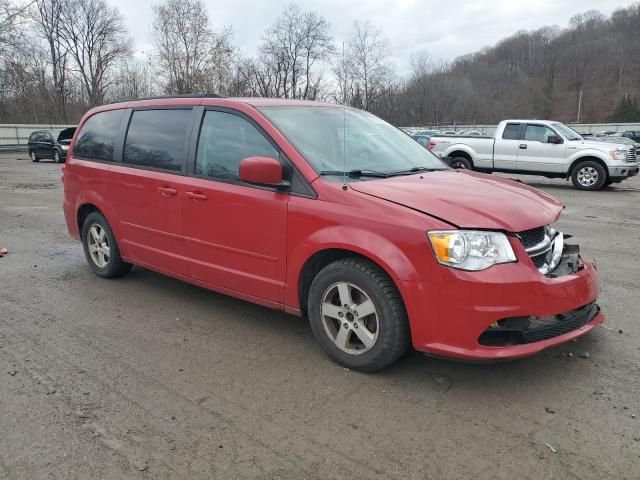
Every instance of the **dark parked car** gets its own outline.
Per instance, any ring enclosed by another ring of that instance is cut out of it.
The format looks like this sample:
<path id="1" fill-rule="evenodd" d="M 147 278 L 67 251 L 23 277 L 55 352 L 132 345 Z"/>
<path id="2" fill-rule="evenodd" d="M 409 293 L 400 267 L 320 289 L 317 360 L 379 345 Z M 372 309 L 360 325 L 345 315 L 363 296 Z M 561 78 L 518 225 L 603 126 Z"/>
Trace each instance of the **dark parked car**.
<path id="1" fill-rule="evenodd" d="M 65 162 L 69 146 L 77 127 L 69 127 L 58 132 L 49 130 L 34 131 L 30 136 L 28 142 L 28 150 L 32 161 L 37 162 L 41 159 L 51 159 L 56 163 L 60 163 Z"/>
<path id="2" fill-rule="evenodd" d="M 622 137 L 626 137 L 631 139 L 638 143 L 640 143 L 640 131 L 626 131 L 622 133 Z"/>

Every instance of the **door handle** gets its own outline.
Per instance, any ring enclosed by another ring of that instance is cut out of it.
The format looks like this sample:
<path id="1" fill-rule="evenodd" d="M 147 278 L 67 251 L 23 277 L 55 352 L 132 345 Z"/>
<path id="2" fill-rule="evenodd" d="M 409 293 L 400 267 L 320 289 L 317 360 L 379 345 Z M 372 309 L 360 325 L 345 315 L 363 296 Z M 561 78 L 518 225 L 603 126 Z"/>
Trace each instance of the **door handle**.
<path id="1" fill-rule="evenodd" d="M 177 195 L 177 190 L 173 188 L 164 186 L 160 187 L 158 187 L 158 191 L 163 195 L 166 196 L 173 196 Z"/>
<path id="2" fill-rule="evenodd" d="M 191 199 L 198 201 L 204 201 L 208 199 L 207 195 L 203 194 L 199 192 L 195 192 L 189 191 L 190 192 L 185 192 L 186 196 Z"/>
<path id="3" fill-rule="evenodd" d="M 521 149 L 527 149 L 527 144 L 520 144 L 519 147 Z"/>

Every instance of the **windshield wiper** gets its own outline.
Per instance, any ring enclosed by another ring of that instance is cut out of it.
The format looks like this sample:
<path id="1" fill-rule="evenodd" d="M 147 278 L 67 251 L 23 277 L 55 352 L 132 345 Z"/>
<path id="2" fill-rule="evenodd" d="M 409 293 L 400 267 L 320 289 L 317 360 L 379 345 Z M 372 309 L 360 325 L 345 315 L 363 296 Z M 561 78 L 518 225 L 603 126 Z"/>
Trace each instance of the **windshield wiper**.
<path id="1" fill-rule="evenodd" d="M 426 172 L 430 172 L 444 170 L 441 168 L 432 168 L 421 166 L 417 166 L 410 169 L 390 172 L 389 171 L 388 176 L 409 175 L 415 173 Z"/>
<path id="2" fill-rule="evenodd" d="M 355 169 L 346 171 L 333 170 L 324 170 L 320 172 L 320 175 L 326 176 L 327 175 L 332 175 L 341 176 L 345 175 L 351 178 L 369 177 L 378 178 L 386 178 L 390 176 L 389 174 L 383 172 L 367 169 Z"/>

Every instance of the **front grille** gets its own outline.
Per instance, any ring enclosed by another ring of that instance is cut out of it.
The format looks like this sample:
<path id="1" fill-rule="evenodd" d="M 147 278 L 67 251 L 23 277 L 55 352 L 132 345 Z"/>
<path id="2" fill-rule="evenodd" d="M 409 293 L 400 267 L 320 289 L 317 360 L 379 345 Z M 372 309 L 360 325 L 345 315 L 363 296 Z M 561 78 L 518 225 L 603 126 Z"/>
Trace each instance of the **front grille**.
<path id="1" fill-rule="evenodd" d="M 636 149 L 634 148 L 629 148 L 627 152 L 627 162 L 635 162 L 637 157 L 636 154 Z"/>
<path id="2" fill-rule="evenodd" d="M 526 250 L 539 244 L 544 240 L 545 236 L 546 228 L 543 226 L 534 229 L 526 230 L 517 234 L 520 238 Z"/>
<path id="3" fill-rule="evenodd" d="M 557 232 L 552 228 L 548 226 L 543 226 L 517 233 L 518 238 L 522 241 L 523 245 L 534 265 L 541 273 L 546 275 L 552 271 L 557 265 L 562 253 L 564 242 L 562 232 Z"/>
<path id="4" fill-rule="evenodd" d="M 503 319 L 495 323 L 482 333 L 478 339 L 479 343 L 486 346 L 505 346 L 532 343 L 556 337 L 575 330 L 588 324 L 601 310 L 597 304 L 591 303 L 580 308 L 561 314 L 545 317 L 515 317 Z"/>
<path id="5" fill-rule="evenodd" d="M 543 267 L 547 262 L 547 253 L 544 253 L 539 255 L 530 257 L 535 266 L 539 269 Z"/>

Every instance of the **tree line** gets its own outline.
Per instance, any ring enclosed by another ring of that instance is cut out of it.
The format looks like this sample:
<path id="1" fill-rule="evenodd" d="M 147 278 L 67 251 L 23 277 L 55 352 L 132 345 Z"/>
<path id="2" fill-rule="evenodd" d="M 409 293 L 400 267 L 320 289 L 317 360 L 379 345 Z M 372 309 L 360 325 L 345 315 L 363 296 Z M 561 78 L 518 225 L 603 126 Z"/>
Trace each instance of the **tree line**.
<path id="1" fill-rule="evenodd" d="M 519 32 L 494 46 L 450 61 L 439 59 L 436 52 L 421 52 L 412 56 L 408 73 L 399 76 L 392 61 L 391 46 L 383 31 L 367 21 L 356 20 L 343 42 L 334 38 L 329 21 L 316 11 L 306 11 L 294 3 L 286 6 L 274 23 L 266 27 L 254 56 L 246 57 L 235 45 L 232 26 L 215 27 L 202 0 L 165 0 L 152 6 L 152 51 L 142 57 L 138 55 L 120 12 L 105 0 L 0 0 L 0 123 L 76 123 L 88 108 L 105 103 L 161 95 L 215 92 L 231 96 L 256 96 L 329 101 L 369 110 L 398 125 L 433 125 L 457 122 L 492 123 L 506 117 L 551 118 L 567 121 L 639 121 L 640 65 L 640 3 L 616 11 L 608 18 L 593 10 L 573 17 L 567 27 L 547 27 L 531 32 Z"/>

